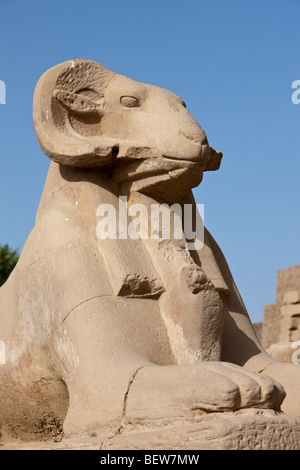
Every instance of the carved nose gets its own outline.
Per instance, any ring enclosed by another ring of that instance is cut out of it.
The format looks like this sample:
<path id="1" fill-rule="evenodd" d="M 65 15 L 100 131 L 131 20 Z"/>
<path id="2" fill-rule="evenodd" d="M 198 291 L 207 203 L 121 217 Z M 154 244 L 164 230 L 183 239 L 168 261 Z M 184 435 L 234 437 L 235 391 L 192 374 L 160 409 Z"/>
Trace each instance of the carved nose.
<path id="1" fill-rule="evenodd" d="M 211 147 L 209 147 L 209 158 L 207 164 L 207 165 L 204 171 L 214 171 L 219 169 L 220 167 L 221 161 L 223 156 L 222 152 L 217 151 Z"/>
<path id="2" fill-rule="evenodd" d="M 202 144 L 200 145 L 207 144 L 208 146 L 206 135 L 202 129 L 199 129 L 197 132 L 182 130 L 179 132 L 182 137 L 197 144 Z"/>

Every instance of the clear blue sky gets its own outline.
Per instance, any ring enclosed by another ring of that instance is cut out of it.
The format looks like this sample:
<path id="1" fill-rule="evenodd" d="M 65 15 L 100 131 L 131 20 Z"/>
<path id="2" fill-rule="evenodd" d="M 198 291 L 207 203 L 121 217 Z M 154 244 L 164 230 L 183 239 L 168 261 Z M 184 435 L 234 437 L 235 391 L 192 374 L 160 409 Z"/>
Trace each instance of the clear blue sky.
<path id="1" fill-rule="evenodd" d="M 52 66 L 69 59 L 86 58 L 96 61 L 115 72 L 129 76 L 133 79 L 167 88 L 184 99 L 190 111 L 207 133 L 211 145 L 225 154 L 219 172 L 206 173 L 202 185 L 194 191 L 197 203 L 205 203 L 205 222 L 224 252 L 253 322 L 261 321 L 264 304 L 274 303 L 277 271 L 300 263 L 300 222 L 299 211 L 300 179 L 300 105 L 291 104 L 292 82 L 300 78 L 300 0 L 84 0 L 52 0 L 48 2 L 39 0 L 0 0 L 0 80 L 5 81 L 7 88 L 6 105 L 0 105 L 0 243 L 22 248 L 34 224 L 36 212 L 49 164 L 37 143 L 32 121 L 32 97 L 36 83 L 42 73 Z"/>

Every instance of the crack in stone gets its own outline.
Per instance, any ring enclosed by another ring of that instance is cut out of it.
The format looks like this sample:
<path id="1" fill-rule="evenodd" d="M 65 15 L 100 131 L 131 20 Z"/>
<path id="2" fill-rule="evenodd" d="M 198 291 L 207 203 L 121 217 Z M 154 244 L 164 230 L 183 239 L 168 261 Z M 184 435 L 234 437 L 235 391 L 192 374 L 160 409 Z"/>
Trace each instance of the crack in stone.
<path id="1" fill-rule="evenodd" d="M 99 295 L 88 298 L 81 302 L 77 305 L 72 308 L 67 314 L 63 320 L 61 321 L 60 326 L 64 323 L 70 314 L 76 309 L 85 303 L 86 303 L 92 300 L 97 298 L 108 297 L 115 297 L 114 295 L 104 294 L 103 295 Z"/>
<path id="2" fill-rule="evenodd" d="M 271 362 L 269 363 L 261 369 L 257 372 L 259 373 L 264 373 L 267 368 L 275 362 Z"/>
<path id="3" fill-rule="evenodd" d="M 123 422 L 125 417 L 127 405 L 128 397 L 130 390 L 130 389 L 137 374 L 144 366 L 142 366 L 138 368 L 137 369 L 132 376 L 128 384 L 128 386 L 126 392 L 124 396 L 123 407 L 123 414 L 121 423 L 122 422 Z"/>
<path id="4" fill-rule="evenodd" d="M 108 297 L 115 297 L 114 295 L 104 294 L 102 295 L 100 295 L 94 296 L 84 300 L 72 308 L 66 315 L 57 328 L 56 328 L 47 335 L 47 337 L 48 337 L 60 328 L 62 325 L 73 311 L 85 303 L 97 298 Z"/>
<path id="5" fill-rule="evenodd" d="M 124 396 L 123 403 L 123 411 L 120 426 L 117 430 L 113 435 L 109 437 L 101 443 L 100 448 L 99 450 L 103 450 L 103 445 L 108 441 L 119 435 L 123 433 L 124 427 L 124 421 L 126 413 L 128 398 L 129 393 L 134 380 L 137 374 L 144 366 L 138 367 L 130 379 L 128 383 L 127 389 Z"/>

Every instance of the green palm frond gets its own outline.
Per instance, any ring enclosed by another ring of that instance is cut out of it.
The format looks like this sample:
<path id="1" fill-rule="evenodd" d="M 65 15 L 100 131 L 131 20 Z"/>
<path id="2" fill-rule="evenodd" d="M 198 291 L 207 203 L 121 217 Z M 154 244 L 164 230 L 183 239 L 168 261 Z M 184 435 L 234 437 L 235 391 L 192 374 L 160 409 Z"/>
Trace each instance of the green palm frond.
<path id="1" fill-rule="evenodd" d="M 19 257 L 18 253 L 18 249 L 13 250 L 13 249 L 9 247 L 10 246 L 6 244 L 4 245 L 0 245 L 0 286 L 4 284 L 8 278 L 17 263 Z"/>

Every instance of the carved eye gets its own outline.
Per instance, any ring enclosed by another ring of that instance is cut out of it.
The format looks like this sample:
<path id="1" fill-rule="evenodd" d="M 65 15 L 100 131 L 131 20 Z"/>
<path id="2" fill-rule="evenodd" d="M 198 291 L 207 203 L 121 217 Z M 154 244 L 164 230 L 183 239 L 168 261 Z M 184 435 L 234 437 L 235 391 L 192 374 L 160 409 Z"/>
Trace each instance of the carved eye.
<path id="1" fill-rule="evenodd" d="M 121 104 L 123 107 L 132 108 L 138 107 L 140 106 L 140 102 L 139 98 L 132 96 L 122 96 L 120 100 Z"/>

